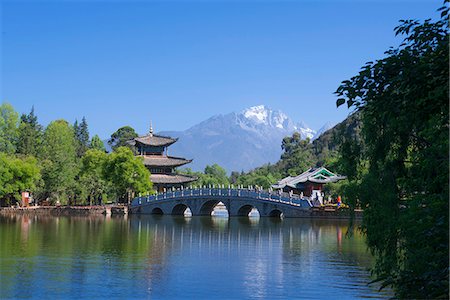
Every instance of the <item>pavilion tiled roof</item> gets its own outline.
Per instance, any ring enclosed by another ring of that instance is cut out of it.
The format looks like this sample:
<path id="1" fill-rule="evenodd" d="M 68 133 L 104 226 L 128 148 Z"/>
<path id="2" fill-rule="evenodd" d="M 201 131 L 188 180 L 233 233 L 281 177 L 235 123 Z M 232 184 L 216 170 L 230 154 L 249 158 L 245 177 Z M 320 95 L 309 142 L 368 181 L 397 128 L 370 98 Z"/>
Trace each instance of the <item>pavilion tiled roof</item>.
<path id="1" fill-rule="evenodd" d="M 152 135 L 151 133 L 144 136 L 141 136 L 134 139 L 134 140 L 130 141 L 130 144 L 135 145 L 136 143 L 140 143 L 145 145 L 154 146 L 168 146 L 174 143 L 179 139 L 177 138 L 172 138 L 170 137 L 153 134 Z"/>
<path id="2" fill-rule="evenodd" d="M 175 174 L 151 174 L 150 179 L 154 184 L 177 184 L 193 182 L 194 181 L 198 179 L 195 177 L 185 175 Z"/>
<path id="3" fill-rule="evenodd" d="M 283 188 L 287 186 L 295 188 L 298 183 L 303 183 L 307 181 L 317 183 L 325 183 L 336 182 L 342 180 L 346 178 L 345 176 L 341 176 L 334 173 L 323 167 L 318 168 L 311 168 L 299 175 L 294 177 L 289 176 L 281 180 L 275 184 L 271 186 L 274 188 Z"/>
<path id="4" fill-rule="evenodd" d="M 144 159 L 144 165 L 149 166 L 175 167 L 183 165 L 192 162 L 192 159 L 190 160 L 178 157 L 169 156 L 151 155 L 147 155 L 143 157 Z"/>

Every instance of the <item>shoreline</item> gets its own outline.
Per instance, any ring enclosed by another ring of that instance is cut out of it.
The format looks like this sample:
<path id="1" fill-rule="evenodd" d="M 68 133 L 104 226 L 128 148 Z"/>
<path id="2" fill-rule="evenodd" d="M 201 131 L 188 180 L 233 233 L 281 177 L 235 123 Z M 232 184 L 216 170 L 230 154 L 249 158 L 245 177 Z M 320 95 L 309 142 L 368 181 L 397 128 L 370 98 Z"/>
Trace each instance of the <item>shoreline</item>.
<path id="1" fill-rule="evenodd" d="M 0 215 L 37 215 L 60 216 L 77 216 L 106 215 L 123 216 L 131 214 L 127 206 L 111 205 L 105 206 L 43 206 L 21 207 L 0 207 Z M 336 219 L 350 219 L 350 211 L 346 209 L 339 209 L 339 210 L 312 208 L 310 211 L 299 217 L 300 218 Z M 361 219 L 363 211 L 361 210 L 355 210 L 355 219 Z"/>
<path id="2" fill-rule="evenodd" d="M 0 207 L 0 215 L 40 215 L 63 216 L 79 216 L 102 215 L 124 215 L 128 214 L 128 206 L 114 206 L 108 205 L 110 206 L 41 206 L 19 207 Z"/>

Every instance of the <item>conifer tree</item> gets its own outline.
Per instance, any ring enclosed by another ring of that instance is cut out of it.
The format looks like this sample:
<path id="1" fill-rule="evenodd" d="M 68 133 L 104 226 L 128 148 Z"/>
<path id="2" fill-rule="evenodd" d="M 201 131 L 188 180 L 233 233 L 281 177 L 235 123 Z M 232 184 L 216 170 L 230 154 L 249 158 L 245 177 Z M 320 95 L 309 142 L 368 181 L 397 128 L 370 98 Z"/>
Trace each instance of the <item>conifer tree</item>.
<path id="1" fill-rule="evenodd" d="M 19 154 L 37 156 L 40 147 L 42 143 L 42 126 L 38 123 L 37 118 L 34 112 L 34 105 L 29 114 L 22 114 L 21 117 L 18 134 L 17 149 L 17 153 Z"/>
<path id="2" fill-rule="evenodd" d="M 77 140 L 78 140 L 79 133 L 79 129 L 78 120 L 76 119 L 73 126 L 74 135 Z"/>
<path id="3" fill-rule="evenodd" d="M 85 117 L 83 115 L 82 121 L 79 127 L 79 137 L 80 147 L 78 150 L 78 155 L 79 157 L 83 156 L 85 152 L 89 149 L 89 136 L 88 125 Z"/>
<path id="4" fill-rule="evenodd" d="M 77 155 L 80 159 L 89 148 L 89 136 L 88 125 L 85 117 L 83 117 L 81 122 L 79 125 L 77 119 L 75 122 L 73 126 L 74 130 L 74 134 L 76 141 L 76 149 Z"/>

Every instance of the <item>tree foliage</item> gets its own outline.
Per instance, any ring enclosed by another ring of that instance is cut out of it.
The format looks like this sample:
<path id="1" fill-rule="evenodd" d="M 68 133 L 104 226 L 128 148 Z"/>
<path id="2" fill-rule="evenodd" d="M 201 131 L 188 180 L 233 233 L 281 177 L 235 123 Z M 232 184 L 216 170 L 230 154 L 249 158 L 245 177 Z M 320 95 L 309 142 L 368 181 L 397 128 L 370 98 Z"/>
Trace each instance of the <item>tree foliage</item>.
<path id="1" fill-rule="evenodd" d="M 40 178 L 40 170 L 36 159 L 33 157 L 18 158 L 12 155 L 8 155 L 5 153 L 0 153 L 0 199 L 5 205 L 13 204 L 13 202 L 21 199 L 21 192 L 34 190 Z"/>
<path id="2" fill-rule="evenodd" d="M 313 154 L 312 147 L 309 138 L 302 140 L 299 133 L 295 132 L 291 137 L 285 137 L 282 142 L 282 148 L 284 152 L 281 157 L 281 162 L 284 169 L 286 169 L 288 174 L 295 176 L 305 171 L 311 167 L 315 165 L 315 158 Z"/>
<path id="3" fill-rule="evenodd" d="M 367 235 L 368 246 L 377 258 L 373 273 L 384 286 L 393 286 L 399 298 L 427 298 L 448 297 L 448 267 L 449 225 L 448 221 L 449 177 L 449 114 L 448 97 L 449 87 L 448 8 L 444 7 L 442 11 L 442 19 L 436 22 L 427 19 L 422 23 L 412 20 L 401 21 L 401 25 L 395 29 L 396 34 L 406 36 L 400 47 L 386 52 L 386 58 L 365 64 L 357 76 L 343 82 L 336 92 L 339 97 L 337 106 L 345 104 L 359 112 L 362 123 L 362 140 L 350 139 L 343 149 L 343 156 L 347 156 L 347 169 L 357 192 L 355 196 L 365 209 L 362 229 Z"/>
<path id="4" fill-rule="evenodd" d="M 214 164 L 210 166 L 208 165 L 205 167 L 204 174 L 210 177 L 211 178 L 215 178 L 218 184 L 228 185 L 230 183 L 229 182 L 226 171 L 221 167 L 217 164 Z"/>
<path id="5" fill-rule="evenodd" d="M 72 127 L 64 120 L 57 120 L 50 123 L 47 127 L 44 133 L 44 138 L 41 156 L 43 168 L 43 172 L 42 176 L 44 180 L 45 184 L 44 188 L 48 197 L 53 201 L 59 201 L 63 204 L 67 203 L 74 188 L 75 184 L 75 177 L 78 172 L 76 160 L 76 142 L 74 138 L 74 133 Z"/>
<path id="6" fill-rule="evenodd" d="M 238 173 L 234 173 L 235 178 L 231 178 L 233 184 L 239 185 L 247 187 L 248 186 L 261 187 L 265 189 L 269 189 L 271 185 L 275 183 L 282 178 L 281 168 L 277 165 L 271 165 L 269 164 L 255 169 L 247 173 L 241 173 L 239 176 Z"/>
<path id="7" fill-rule="evenodd" d="M 120 147 L 127 147 L 133 150 L 132 146 L 128 143 L 131 140 L 137 137 L 138 136 L 134 129 L 129 126 L 125 126 L 120 128 L 115 132 L 111 135 L 111 137 L 108 141 L 108 143 L 112 148 L 114 150 Z"/>
<path id="8" fill-rule="evenodd" d="M 83 193 L 81 198 L 87 200 L 85 204 L 101 204 L 101 201 L 104 197 L 111 189 L 111 184 L 107 181 L 107 177 L 105 173 L 106 164 L 108 161 L 108 156 L 104 151 L 96 149 L 89 149 L 84 155 L 81 160 L 81 166 L 79 176 L 78 174 L 79 181 L 83 188 L 82 191 Z"/>
<path id="9" fill-rule="evenodd" d="M 18 130 L 19 118 L 18 113 L 14 109 L 9 103 L 2 103 L 0 106 L 0 152 L 11 154 L 15 153 L 18 134 Z"/>
<path id="10" fill-rule="evenodd" d="M 95 134 L 90 142 L 87 120 L 84 116 L 80 124 L 76 121 L 72 127 L 66 120 L 57 120 L 50 123 L 45 129 L 39 124 L 33 107 L 29 114 L 22 114 L 19 121 L 18 113 L 8 103 L 3 103 L 0 107 L 0 205 L 8 205 L 19 199 L 22 191 L 30 191 L 38 203 L 48 199 L 50 203 L 55 203 L 75 205 L 82 204 L 100 204 L 107 199 L 127 200 L 127 197 L 132 197 L 137 193 L 152 192 L 152 186 L 148 171 L 139 157 L 135 157 L 130 149 L 118 146 L 124 144 L 131 146 L 127 142 L 137 135 L 131 127 L 123 127 L 113 134 L 111 140 L 116 150 L 110 156 L 106 153 L 104 145 L 100 138 Z"/>
<path id="11" fill-rule="evenodd" d="M 123 201 L 127 201 L 138 193 L 150 193 L 152 190 L 152 184 L 150 180 L 150 173 L 143 163 L 141 157 L 134 156 L 134 155 L 130 149 L 126 147 L 120 147 L 115 149 L 115 151 L 108 156 L 104 171 L 105 177 L 110 181 L 114 194 L 115 192 L 116 197 Z"/>
<path id="12" fill-rule="evenodd" d="M 34 112 L 34 108 L 33 106 L 29 114 L 22 114 L 20 119 L 20 123 L 18 131 L 17 149 L 16 150 L 18 154 L 27 155 L 37 156 L 42 145 L 42 140 L 43 130 L 42 126 L 38 122 L 37 117 Z"/>
<path id="13" fill-rule="evenodd" d="M 193 172 L 190 168 L 186 168 L 183 170 L 179 170 L 180 173 L 196 177 L 198 179 L 190 185 L 195 186 L 222 186 L 222 185 L 227 187 L 230 183 L 229 179 L 227 175 L 226 170 L 217 164 L 207 165 L 204 170 L 204 172 Z"/>
<path id="14" fill-rule="evenodd" d="M 99 150 L 105 152 L 106 152 L 106 150 L 103 142 L 98 135 L 94 135 L 91 140 L 90 145 L 90 149 L 94 149 Z"/>
<path id="15" fill-rule="evenodd" d="M 73 128 L 76 141 L 76 149 L 77 155 L 80 159 L 81 158 L 89 148 L 89 133 L 87 121 L 85 117 L 83 117 L 81 123 L 78 125 L 77 119 L 75 122 Z"/>

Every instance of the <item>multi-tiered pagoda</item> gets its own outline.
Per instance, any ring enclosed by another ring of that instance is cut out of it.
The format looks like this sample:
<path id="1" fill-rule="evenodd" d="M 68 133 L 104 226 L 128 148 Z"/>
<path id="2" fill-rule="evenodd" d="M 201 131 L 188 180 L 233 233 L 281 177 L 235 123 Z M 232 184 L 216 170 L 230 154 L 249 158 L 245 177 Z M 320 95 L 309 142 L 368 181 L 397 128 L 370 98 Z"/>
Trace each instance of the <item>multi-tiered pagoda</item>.
<path id="1" fill-rule="evenodd" d="M 152 126 L 150 126 L 150 130 L 147 135 L 138 137 L 132 140 L 130 143 L 136 147 L 137 155 L 142 156 L 144 164 L 149 170 L 151 174 L 150 179 L 153 183 L 154 189 L 159 192 L 173 188 L 179 188 L 184 186 L 188 183 L 195 181 L 197 178 L 185 175 L 176 174 L 176 167 L 184 165 L 193 161 L 187 159 L 168 155 L 168 147 L 177 141 L 179 139 L 153 134 Z"/>

